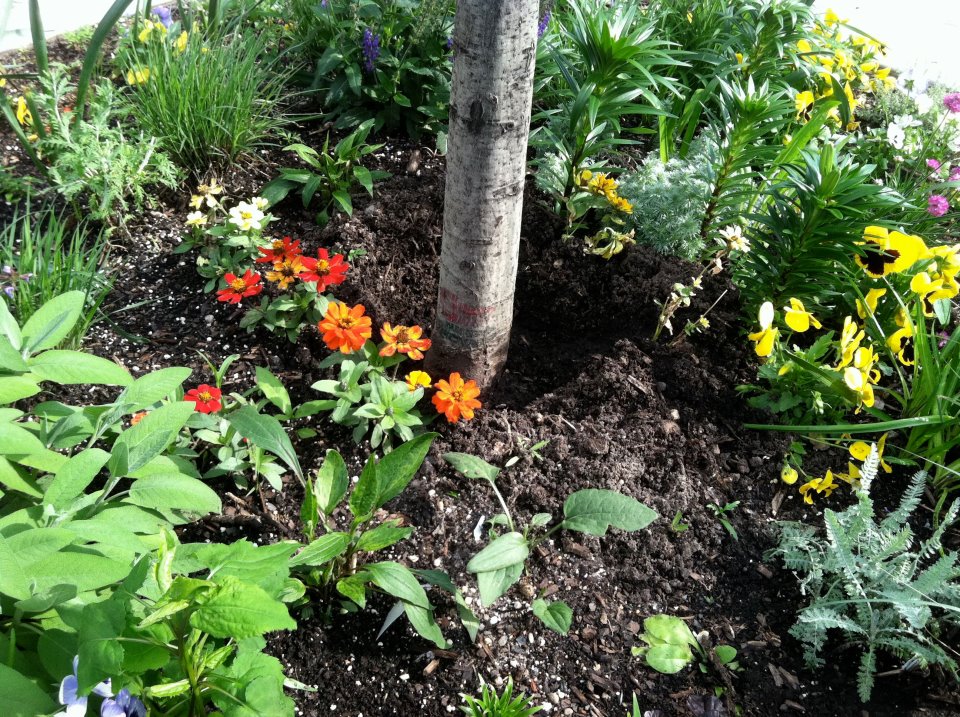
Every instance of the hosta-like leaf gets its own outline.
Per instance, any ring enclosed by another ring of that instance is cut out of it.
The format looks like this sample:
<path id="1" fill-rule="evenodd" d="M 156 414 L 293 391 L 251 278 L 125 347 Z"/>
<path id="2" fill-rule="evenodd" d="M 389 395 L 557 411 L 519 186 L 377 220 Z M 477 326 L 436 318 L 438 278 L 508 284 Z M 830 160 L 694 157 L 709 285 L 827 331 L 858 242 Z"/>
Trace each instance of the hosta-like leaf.
<path id="1" fill-rule="evenodd" d="M 573 615 L 572 610 L 564 601 L 554 601 L 552 602 L 541 599 L 536 599 L 532 605 L 532 610 L 535 616 L 539 618 L 547 627 L 562 635 L 566 635 L 570 629 Z"/>
<path id="2" fill-rule="evenodd" d="M 630 532 L 645 528 L 658 517 L 656 512 L 633 498 L 614 491 L 598 489 L 586 489 L 574 493 L 568 497 L 564 504 L 564 515 L 563 528 L 602 537 L 611 526 Z"/>

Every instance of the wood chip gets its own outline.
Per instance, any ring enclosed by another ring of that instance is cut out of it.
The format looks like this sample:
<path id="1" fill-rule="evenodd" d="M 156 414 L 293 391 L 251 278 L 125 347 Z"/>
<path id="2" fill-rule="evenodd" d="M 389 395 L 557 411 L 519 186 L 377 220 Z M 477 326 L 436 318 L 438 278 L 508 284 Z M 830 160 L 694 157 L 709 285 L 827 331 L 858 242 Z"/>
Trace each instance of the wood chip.
<path id="1" fill-rule="evenodd" d="M 772 677 L 777 688 L 783 687 L 784 682 L 782 677 L 776 667 L 771 663 L 767 663 L 767 667 Z"/>
<path id="2" fill-rule="evenodd" d="M 434 659 L 424 668 L 423 673 L 424 676 L 428 676 L 434 672 L 441 662 L 437 659 Z"/>
<path id="3" fill-rule="evenodd" d="M 758 564 L 756 568 L 758 573 L 769 579 L 773 577 L 773 572 L 769 568 L 762 564 Z"/>
<path id="4" fill-rule="evenodd" d="M 798 703 L 791 700 L 787 700 L 781 705 L 780 710 L 785 712 L 788 708 L 803 713 L 806 711 L 804 707 Z"/>
<path id="5" fill-rule="evenodd" d="M 800 684 L 798 678 L 794 675 L 782 667 L 778 667 L 779 672 L 783 677 L 787 684 L 793 689 L 798 689 Z"/>

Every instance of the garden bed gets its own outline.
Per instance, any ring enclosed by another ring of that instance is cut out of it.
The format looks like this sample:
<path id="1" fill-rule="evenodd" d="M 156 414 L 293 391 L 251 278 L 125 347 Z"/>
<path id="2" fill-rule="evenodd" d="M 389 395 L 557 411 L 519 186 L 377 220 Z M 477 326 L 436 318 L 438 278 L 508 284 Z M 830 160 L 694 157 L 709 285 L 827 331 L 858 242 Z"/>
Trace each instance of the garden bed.
<path id="1" fill-rule="evenodd" d="M 696 270 L 694 265 L 635 249 L 608 263 L 562 243 L 555 217 L 530 195 L 526 207 L 513 336 L 507 370 L 472 423 L 437 427 L 441 434 L 416 481 L 388 509 L 418 530 L 390 559 L 447 571 L 457 584 L 470 585 L 465 563 L 482 545 L 474 537 L 475 525 L 499 511 L 490 490 L 455 473 L 439 457 L 448 450 L 474 453 L 499 466 L 514 454 L 523 457 L 499 482 L 512 509 L 525 518 L 539 512 L 558 513 L 565 497 L 577 489 L 603 487 L 627 492 L 658 511 L 661 519 L 641 534 L 551 541 L 540 549 L 519 589 L 521 595 L 542 590 L 569 603 L 576 615 L 569 639 L 545 630 L 516 593 L 479 612 L 483 626 L 477 644 L 472 646 L 442 594 L 440 625 L 455 645 L 440 652 L 400 622 L 376 639 L 390 602 L 381 601 L 365 612 L 337 617 L 333 623 L 300 618 L 298 631 L 273 636 L 269 649 L 286 665 L 288 675 L 318 689 L 293 693 L 304 715 L 350 714 L 447 715 L 477 683 L 510 677 L 558 714 L 621 715 L 635 692 L 642 706 L 669 715 L 699 714 L 689 705 L 721 686 L 746 715 L 790 714 L 855 715 L 862 709 L 853 689 L 856 667 L 842 651 L 827 656 L 829 667 L 815 674 L 803 668 L 798 644 L 787 634 L 793 617 L 781 608 L 797 591 L 791 574 L 763 562 L 763 552 L 774 545 L 772 521 L 814 512 L 778 481 L 785 439 L 740 427 L 765 417 L 747 407 L 735 387 L 751 378 L 753 363 L 736 322 L 737 294 L 722 278 L 711 278 L 691 311 L 703 310 L 726 290 L 704 334 L 657 343 L 650 340 L 658 312 L 655 301 Z M 330 373 L 316 367 L 328 350 L 310 329 L 296 345 L 265 332 L 250 334 L 236 326 L 242 311 L 205 295 L 190 256 L 172 255 L 187 209 L 184 195 L 129 229 L 133 240 L 116 251 L 122 277 L 111 296 L 111 309 L 147 302 L 94 329 L 87 346 L 139 372 L 175 365 L 192 366 L 204 381 L 203 351 L 216 364 L 233 352 L 243 357 L 230 369 L 224 391 L 249 389 L 255 365 L 267 366 L 286 384 L 296 402 L 315 397 L 308 385 Z M 375 199 L 360 202 L 353 218 L 341 216 L 322 230 L 292 201 L 275 209 L 282 232 L 302 240 L 306 249 L 363 250 L 340 292 L 345 302 L 362 302 L 376 319 L 432 325 L 442 224 L 443 165 L 426 150 L 416 172 L 406 172 L 414 145 L 390 140 L 376 161 L 395 176 L 379 185 Z M 743 672 L 703 675 L 694 668 L 676 676 L 657 675 L 631 654 L 644 618 L 659 611 L 679 615 L 695 630 L 738 647 Z M 184 540 L 273 542 L 298 536 L 301 487 L 291 477 L 282 493 L 245 496 L 230 482 L 220 485 L 226 512 L 187 529 Z M 915 675 L 880 679 L 873 702 L 865 706 L 870 715 L 954 714 L 958 697 Z M 317 467 L 326 449 L 335 447 L 358 464 L 365 452 L 352 444 L 347 430 L 325 421 L 318 437 L 297 444 L 304 467 Z M 229 194 L 250 193 L 268 176 L 259 160 L 223 179 Z M 734 541 L 706 505 L 741 502 L 729 517 L 740 538 Z M 669 522 L 679 510 L 689 530 L 674 533 Z M 540 460 L 523 449 L 548 439 Z M 478 608 L 475 588 L 467 588 L 468 599 Z"/>

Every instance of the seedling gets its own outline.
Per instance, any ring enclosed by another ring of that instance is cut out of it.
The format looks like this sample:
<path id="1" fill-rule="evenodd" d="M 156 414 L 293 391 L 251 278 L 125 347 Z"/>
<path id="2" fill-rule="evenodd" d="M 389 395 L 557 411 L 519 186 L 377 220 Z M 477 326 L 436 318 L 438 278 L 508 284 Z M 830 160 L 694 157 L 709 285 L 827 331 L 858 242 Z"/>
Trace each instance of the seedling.
<path id="1" fill-rule="evenodd" d="M 682 522 L 683 518 L 682 511 L 678 510 L 672 520 L 670 527 L 671 531 L 680 534 L 684 532 L 690 528 L 690 525 Z"/>
<path id="2" fill-rule="evenodd" d="M 650 667 L 664 674 L 675 674 L 697 660 L 702 673 L 708 672 L 712 654 L 713 662 L 732 670 L 740 669 L 736 660 L 737 650 L 730 645 L 720 645 L 709 649 L 705 648 L 683 620 L 676 616 L 664 615 L 655 615 L 644 620 L 644 632 L 639 636 L 648 646 L 631 648 L 631 653 L 635 656 L 643 656 Z"/>
<path id="3" fill-rule="evenodd" d="M 706 505 L 711 510 L 716 518 L 735 541 L 739 539 L 738 533 L 726 515 L 733 512 L 739 505 L 741 501 L 734 501 L 721 507 L 712 503 Z"/>

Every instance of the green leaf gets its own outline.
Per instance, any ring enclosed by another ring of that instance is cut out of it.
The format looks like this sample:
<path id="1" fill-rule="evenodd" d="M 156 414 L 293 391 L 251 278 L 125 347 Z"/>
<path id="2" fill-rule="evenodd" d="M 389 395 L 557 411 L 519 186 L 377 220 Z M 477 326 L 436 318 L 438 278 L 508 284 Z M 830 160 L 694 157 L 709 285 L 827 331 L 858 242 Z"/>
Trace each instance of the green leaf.
<path id="1" fill-rule="evenodd" d="M 686 645 L 659 644 L 646 649 L 645 658 L 648 665 L 655 670 L 664 674 L 675 674 L 691 663 L 694 659 L 690 647 Z"/>
<path id="2" fill-rule="evenodd" d="M 47 349 L 53 348 L 63 341 L 74 327 L 82 312 L 86 295 L 81 291 L 71 291 L 55 297 L 44 304 L 29 318 L 22 328 L 23 351 L 28 355 Z"/>
<path id="3" fill-rule="evenodd" d="M 259 586 L 244 583 L 235 577 L 229 576 L 212 590 L 198 596 L 196 600 L 197 606 L 190 618 L 190 625 L 215 637 L 239 639 L 261 635 L 265 633 L 280 630 L 294 630 L 297 624 L 290 616 L 285 605 L 274 599 Z"/>
<path id="4" fill-rule="evenodd" d="M 303 484 L 304 477 L 298 458 L 290 440 L 277 418 L 259 413 L 253 406 L 247 405 L 229 414 L 227 419 L 240 435 L 246 438 L 255 445 L 279 457 L 295 474 Z"/>
<path id="5" fill-rule="evenodd" d="M 472 573 L 480 573 L 501 570 L 517 564 L 522 565 L 529 554 L 529 546 L 523 535 L 518 532 L 510 532 L 498 537 L 470 560 L 467 565 L 467 570 Z"/>
<path id="6" fill-rule="evenodd" d="M 0 484 L 9 490 L 17 491 L 38 499 L 42 498 L 43 494 L 36 482 L 4 457 L 0 456 Z"/>
<path id="7" fill-rule="evenodd" d="M 385 456 L 377 465 L 377 472 L 379 491 L 375 508 L 381 507 L 402 492 L 416 474 L 430 449 L 432 443 L 438 434 L 434 433 L 427 433 L 403 444 Z"/>
<path id="8" fill-rule="evenodd" d="M 347 533 L 339 532 L 334 532 L 322 536 L 313 541 L 300 552 L 289 559 L 290 568 L 304 565 L 318 567 L 323 565 L 342 554 L 350 543 L 350 537 Z"/>
<path id="9" fill-rule="evenodd" d="M 29 376 L 0 376 L 0 404 L 10 404 L 21 399 L 29 397 L 39 393 L 40 387 L 38 383 Z"/>
<path id="10" fill-rule="evenodd" d="M 16 423 L 0 423 L 0 455 L 29 455 L 42 452 L 46 450 L 43 444 L 34 433 Z"/>
<path id="11" fill-rule="evenodd" d="M 355 178 L 364 188 L 369 194 L 373 195 L 373 183 L 372 176 L 369 170 L 359 165 L 353 168 L 353 173 Z"/>
<path id="12" fill-rule="evenodd" d="M 221 502 L 217 493 L 201 481 L 183 474 L 175 473 L 163 475 L 154 475 L 135 480 L 130 487 L 128 495 L 124 502 L 149 508 L 172 509 L 198 514 L 217 513 L 221 510 Z"/>
<path id="13" fill-rule="evenodd" d="M 490 606 L 506 592 L 520 577 L 523 571 L 523 563 L 518 563 L 499 570 L 477 573 L 477 581 L 481 599 L 481 604 L 485 607 Z"/>
<path id="14" fill-rule="evenodd" d="M 0 367 L 7 371 L 16 372 L 25 372 L 29 370 L 27 363 L 22 357 L 19 352 L 11 343 L 7 336 L 0 334 Z"/>
<path id="15" fill-rule="evenodd" d="M 0 663 L 0 703 L 4 708 L 4 712 L 11 717 L 35 717 L 39 715 L 52 713 L 57 706 L 44 690 L 31 680 L 5 664 Z"/>
<path id="16" fill-rule="evenodd" d="M 335 201 L 341 208 L 344 212 L 350 216 L 353 214 L 353 207 L 351 198 L 348 192 L 341 190 L 335 190 L 332 195 Z"/>
<path id="17" fill-rule="evenodd" d="M 317 474 L 314 486 L 314 492 L 319 510 L 325 515 L 331 515 L 346 493 L 349 486 L 349 478 L 346 465 L 341 455 L 335 450 L 327 450 L 322 466 Z"/>
<path id="18" fill-rule="evenodd" d="M 0 301 L 0 333 L 16 351 L 20 352 L 22 345 L 22 338 L 19 325 L 8 309 L 5 301 Z"/>
<path id="19" fill-rule="evenodd" d="M 362 533 L 357 542 L 357 549 L 366 552 L 373 552 L 390 546 L 409 537 L 415 530 L 410 527 L 399 527 L 399 521 L 392 521 Z"/>
<path id="20" fill-rule="evenodd" d="M 336 585 L 337 591 L 355 603 L 362 609 L 366 606 L 366 577 L 365 573 L 358 573 L 358 574 L 339 580 Z"/>
<path id="21" fill-rule="evenodd" d="M 82 352 L 61 350 L 48 350 L 28 360 L 31 372 L 42 379 L 63 385 L 92 384 L 101 384 L 127 386 L 134 380 L 126 369 L 109 360 Z"/>
<path id="22" fill-rule="evenodd" d="M 288 392 L 278 378 L 266 368 L 258 366 L 255 368 L 256 374 L 256 383 L 267 399 L 273 404 L 285 415 L 291 414 L 292 410 L 292 405 Z"/>
<path id="23" fill-rule="evenodd" d="M 451 464 L 456 470 L 466 477 L 474 479 L 482 479 L 494 483 L 501 470 L 475 455 L 463 453 L 450 452 L 443 455 L 444 460 Z"/>
<path id="24" fill-rule="evenodd" d="M 729 664 L 735 660 L 737 655 L 737 650 L 731 646 L 727 645 L 719 645 L 714 648 L 714 653 L 721 664 L 725 665 Z"/>
<path id="25" fill-rule="evenodd" d="M 145 465 L 165 450 L 176 438 L 182 428 L 193 414 L 195 409 L 193 403 L 181 401 L 162 406 L 151 412 L 138 423 L 120 434 L 114 445 L 108 467 L 112 475 L 116 477 L 127 475 Z"/>
<path id="26" fill-rule="evenodd" d="M 364 570 L 370 574 L 370 580 L 387 593 L 408 603 L 427 609 L 431 608 L 426 593 L 410 570 L 401 564 L 390 561 L 381 562 L 365 565 Z"/>
<path id="27" fill-rule="evenodd" d="M 402 601 L 404 610 L 411 624 L 419 635 L 433 642 L 438 648 L 443 649 L 448 648 L 448 643 L 442 632 L 436 622 L 432 610 L 416 605 L 410 603 L 406 601 Z"/>
<path id="28" fill-rule="evenodd" d="M 536 599 L 532 605 L 532 610 L 535 616 L 539 618 L 547 627 L 562 635 L 566 635 L 569 631 L 571 626 L 573 613 L 571 608 L 564 601 L 557 601 L 551 602 L 541 599 Z"/>
<path id="29" fill-rule="evenodd" d="M 599 489 L 586 489 L 574 493 L 568 497 L 564 504 L 564 520 L 562 524 L 564 528 L 602 537 L 610 526 L 631 532 L 644 528 L 658 518 L 657 513 L 633 498 L 614 491 Z"/>
<path id="30" fill-rule="evenodd" d="M 52 481 L 47 488 L 44 495 L 44 503 L 59 509 L 65 508 L 77 497 L 83 493 L 110 458 L 110 454 L 98 448 L 90 448 L 73 456 L 58 469 Z"/>
<path id="31" fill-rule="evenodd" d="M 364 520 L 376 509 L 379 492 L 379 486 L 376 459 L 371 455 L 364 466 L 358 481 L 350 497 L 348 506 L 351 512 L 357 520 Z"/>

